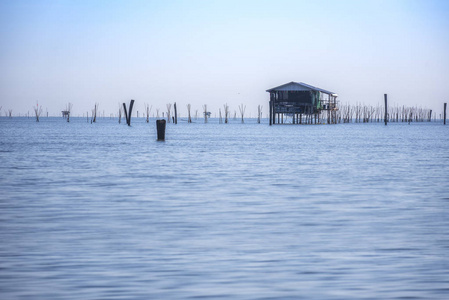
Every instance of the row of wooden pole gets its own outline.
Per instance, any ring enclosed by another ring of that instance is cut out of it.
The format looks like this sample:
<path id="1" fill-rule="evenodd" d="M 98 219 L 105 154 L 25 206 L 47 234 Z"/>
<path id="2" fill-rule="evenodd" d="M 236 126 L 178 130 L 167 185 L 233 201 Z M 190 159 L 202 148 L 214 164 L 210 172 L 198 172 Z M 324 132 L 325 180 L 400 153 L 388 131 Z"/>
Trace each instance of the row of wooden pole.
<path id="1" fill-rule="evenodd" d="M 432 118 L 432 110 L 424 109 L 416 107 L 407 107 L 403 106 L 402 109 L 398 107 L 388 107 L 388 101 L 387 94 L 384 94 L 384 105 L 383 112 L 379 106 L 375 108 L 374 107 L 357 105 L 355 108 L 356 113 L 355 120 L 352 116 L 354 111 L 353 107 L 346 105 L 341 106 L 339 111 L 332 111 L 332 112 L 325 110 L 315 114 L 303 114 L 306 121 L 305 123 L 301 122 L 301 117 L 297 118 L 295 113 L 293 116 L 292 123 L 294 124 L 313 124 L 313 118 L 318 119 L 318 123 L 320 123 L 320 116 L 323 112 L 327 112 L 327 124 L 336 124 L 341 122 L 346 123 L 352 122 L 353 120 L 357 123 L 362 121 L 361 117 L 363 112 L 363 123 L 376 121 L 379 122 L 382 120 L 382 111 L 383 113 L 383 120 L 386 126 L 390 122 L 398 122 L 400 121 L 409 123 L 414 121 L 418 122 L 422 122 L 426 120 L 430 122 Z M 270 103 L 269 121 L 270 125 L 275 124 L 284 124 L 284 117 L 285 113 L 277 113 L 275 118 L 273 111 L 274 111 L 273 103 Z M 444 102 L 444 112 L 442 118 L 445 125 L 446 123 L 446 112 L 447 104 Z"/>
<path id="2" fill-rule="evenodd" d="M 385 106 L 385 111 L 384 120 L 386 126 L 388 122 L 388 109 L 387 98 L 387 94 L 384 94 Z M 443 122 L 445 126 L 446 124 L 446 115 L 447 103 L 444 103 L 443 112 Z M 432 112 L 431 110 L 430 113 Z"/>
<path id="3" fill-rule="evenodd" d="M 123 107 L 127 125 L 130 126 L 131 122 L 131 118 L 132 110 L 134 104 L 134 100 L 130 100 L 129 111 L 127 111 L 126 103 L 123 103 Z M 384 94 L 384 124 L 387 125 L 388 121 L 388 105 L 387 94 Z M 269 112 L 270 125 L 275 124 L 274 116 L 272 116 L 274 109 L 274 102 L 270 101 Z M 300 113 L 299 116 L 294 116 L 293 120 L 293 124 L 297 123 L 302 124 L 301 119 L 302 115 Z M 174 106 L 174 110 L 173 123 L 177 124 L 177 107 L 175 101 Z M 443 116 L 443 120 L 445 126 L 446 124 L 446 115 L 447 103 L 444 103 Z M 97 106 L 99 104 L 95 104 L 95 109 L 93 113 L 93 120 L 91 120 L 91 123 L 95 121 Z M 278 123 L 279 123 L 283 123 L 283 114 L 278 115 Z M 261 108 L 259 105 L 258 120 L 260 124 Z M 36 118 L 39 122 L 40 111 L 39 114 L 36 107 Z M 191 122 L 190 111 L 190 104 L 188 105 L 189 115 L 189 123 Z M 225 123 L 227 123 L 227 113 L 226 104 L 225 109 L 226 119 Z M 313 122 L 313 118 L 310 114 L 310 124 L 314 123 Z M 432 110 L 430 110 L 430 115 L 428 119 L 431 119 Z M 315 124 L 317 121 L 317 116 L 315 113 Z M 170 117 L 168 114 L 168 122 L 171 122 Z M 67 122 L 69 122 L 69 116 L 67 116 Z M 243 122 L 243 112 L 242 114 L 242 124 Z M 280 118 L 282 115 L 282 122 L 281 122 Z M 297 119 L 295 123 L 295 118 L 299 118 Z M 120 116 L 119 117 L 119 124 L 120 122 Z M 70 102 L 68 106 L 71 106 Z M 148 115 L 147 117 L 147 123 L 148 121 Z M 319 121 L 319 115 L 318 117 L 318 123 Z M 70 113 L 70 108 L 68 110 Z M 118 112 L 121 114 L 121 111 Z M 87 119 L 88 121 L 88 114 Z M 10 115 L 11 118 L 11 112 Z"/>

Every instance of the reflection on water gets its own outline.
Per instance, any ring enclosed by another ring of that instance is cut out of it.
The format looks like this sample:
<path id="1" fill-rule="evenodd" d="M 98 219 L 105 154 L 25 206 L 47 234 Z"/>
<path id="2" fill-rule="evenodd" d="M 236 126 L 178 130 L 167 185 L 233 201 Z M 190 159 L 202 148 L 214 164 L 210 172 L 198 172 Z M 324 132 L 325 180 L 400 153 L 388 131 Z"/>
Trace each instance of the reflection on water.
<path id="1" fill-rule="evenodd" d="M 58 118 L 43 118 L 40 123 L 24 118 L 0 118 L 0 299 L 178 299 L 201 298 L 256 299 L 447 299 L 449 295 L 449 240 L 448 127 L 437 123 L 391 124 L 345 124 L 330 126 L 270 126 L 249 121 L 244 124 L 193 123 L 167 124 L 166 142 L 156 142 L 155 124 L 135 119 L 132 128 L 104 118 L 94 125 L 73 117 L 70 124 Z"/>

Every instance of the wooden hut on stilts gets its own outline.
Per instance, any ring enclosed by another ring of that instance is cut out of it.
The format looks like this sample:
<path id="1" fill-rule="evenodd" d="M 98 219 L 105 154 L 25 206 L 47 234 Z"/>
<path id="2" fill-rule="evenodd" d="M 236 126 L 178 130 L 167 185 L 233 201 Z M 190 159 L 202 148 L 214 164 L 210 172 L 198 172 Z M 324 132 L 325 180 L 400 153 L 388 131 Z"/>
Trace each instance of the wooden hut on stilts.
<path id="1" fill-rule="evenodd" d="M 328 124 L 337 124 L 337 94 L 326 90 L 303 83 L 291 82 L 268 90 L 266 91 L 270 93 L 269 110 L 269 121 L 270 125 L 275 124 L 282 124 L 286 123 L 295 124 L 318 124 L 325 122 Z M 325 117 L 328 120 L 320 120 Z M 328 113 L 323 115 L 323 111 Z"/>

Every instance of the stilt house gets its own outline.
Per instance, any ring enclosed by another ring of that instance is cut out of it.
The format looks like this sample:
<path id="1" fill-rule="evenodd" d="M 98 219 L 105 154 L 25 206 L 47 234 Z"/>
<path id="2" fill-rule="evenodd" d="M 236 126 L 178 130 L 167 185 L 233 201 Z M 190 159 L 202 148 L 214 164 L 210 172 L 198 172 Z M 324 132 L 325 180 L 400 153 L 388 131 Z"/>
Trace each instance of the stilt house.
<path id="1" fill-rule="evenodd" d="M 275 124 L 284 124 L 284 118 L 290 117 L 293 124 L 306 124 L 321 123 L 320 118 L 326 116 L 322 116 L 322 111 L 327 111 L 327 123 L 329 124 L 336 123 L 337 97 L 335 93 L 303 83 L 291 82 L 268 90 L 266 91 L 270 93 L 269 112 L 270 125 Z"/>

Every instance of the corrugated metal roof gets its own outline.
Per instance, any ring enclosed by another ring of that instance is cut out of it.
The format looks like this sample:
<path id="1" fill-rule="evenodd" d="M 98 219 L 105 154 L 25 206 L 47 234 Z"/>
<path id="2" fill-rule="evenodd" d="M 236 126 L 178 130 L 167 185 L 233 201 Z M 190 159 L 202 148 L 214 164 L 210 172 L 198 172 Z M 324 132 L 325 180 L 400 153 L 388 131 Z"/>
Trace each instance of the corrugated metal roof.
<path id="1" fill-rule="evenodd" d="M 292 82 L 294 81 L 291 82 L 283 85 L 267 90 L 267 92 L 276 91 L 317 91 L 331 95 L 336 93 L 315 87 L 301 82 L 302 83 Z"/>

